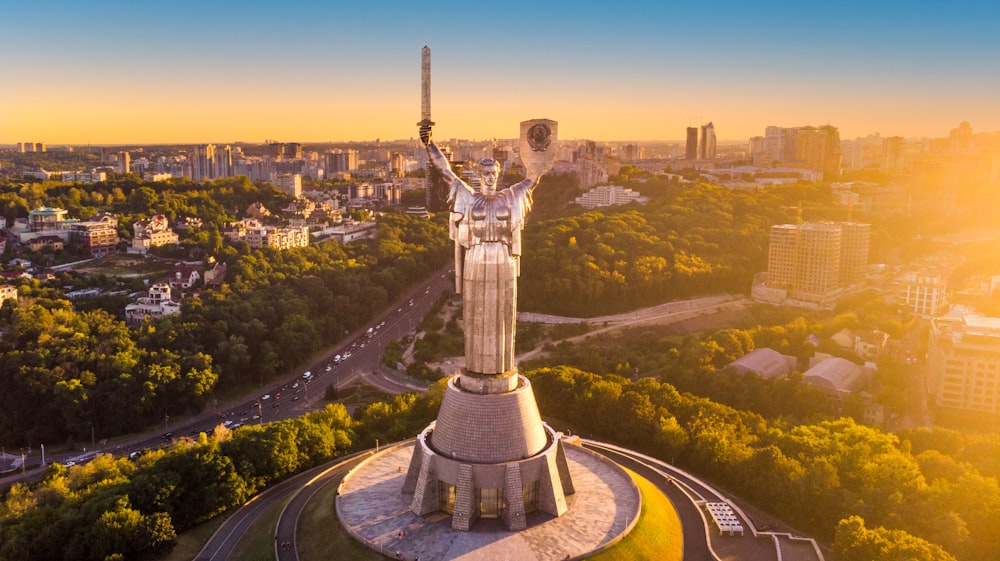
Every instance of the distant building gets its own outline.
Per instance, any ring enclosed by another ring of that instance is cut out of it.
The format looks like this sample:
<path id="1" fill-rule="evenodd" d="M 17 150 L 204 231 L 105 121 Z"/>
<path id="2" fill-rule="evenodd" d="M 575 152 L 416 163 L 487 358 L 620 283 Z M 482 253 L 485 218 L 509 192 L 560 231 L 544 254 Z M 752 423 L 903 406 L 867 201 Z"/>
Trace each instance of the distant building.
<path id="1" fill-rule="evenodd" d="M 89 184 L 106 181 L 107 174 L 104 172 L 64 172 L 61 179 L 65 182 L 71 182 Z"/>
<path id="2" fill-rule="evenodd" d="M 863 368 L 846 359 L 837 357 L 823 359 L 816 363 L 804 373 L 804 382 L 818 387 L 833 397 L 844 397 L 858 392 L 866 386 L 867 380 Z"/>
<path id="3" fill-rule="evenodd" d="M 261 228 L 249 231 L 247 236 L 247 240 L 251 248 L 271 248 L 280 250 L 306 246 L 309 245 L 309 232 L 308 227 L 274 227 L 266 226 Z"/>
<path id="4" fill-rule="evenodd" d="M 770 167 L 778 163 L 787 167 L 802 167 L 823 172 L 825 179 L 834 180 L 840 175 L 842 154 L 839 132 L 836 127 L 828 125 L 820 127 L 785 127 L 767 126 L 763 137 L 755 137 L 750 140 L 751 154 L 753 165 L 761 167 Z"/>
<path id="5" fill-rule="evenodd" d="M 227 269 L 226 263 L 216 262 L 211 269 L 207 270 L 204 275 L 204 283 L 206 287 L 221 287 L 225 281 Z"/>
<path id="6" fill-rule="evenodd" d="M 864 329 L 857 332 L 854 342 L 853 350 L 856 355 L 863 360 L 870 361 L 877 361 L 885 349 L 889 338 L 888 333 L 875 329 Z"/>
<path id="7" fill-rule="evenodd" d="M 17 302 L 18 292 L 17 288 L 12 285 L 4 284 L 0 286 L 0 306 L 1 308 L 6 300 L 11 300 L 15 303 Z"/>
<path id="8" fill-rule="evenodd" d="M 309 232 L 308 227 L 283 227 L 263 226 L 257 219 L 247 218 L 237 222 L 230 223 L 224 233 L 226 237 L 235 242 L 245 241 L 254 249 L 264 248 L 285 249 L 296 247 L 306 247 L 309 243 Z"/>
<path id="9" fill-rule="evenodd" d="M 947 282 L 945 276 L 941 274 L 910 271 L 899 276 L 896 280 L 896 303 L 908 312 L 921 317 L 931 317 L 941 315 L 947 312 L 949 305 L 949 301 L 947 293 Z"/>
<path id="10" fill-rule="evenodd" d="M 709 161 L 715 161 L 717 154 L 717 142 L 713 123 L 709 123 L 701 127 L 701 138 L 699 142 L 699 159 Z"/>
<path id="11" fill-rule="evenodd" d="M 172 178 L 172 174 L 168 173 L 144 172 L 142 175 L 144 181 L 159 182 L 168 180 Z"/>
<path id="12" fill-rule="evenodd" d="M 758 348 L 735 360 L 728 365 L 729 369 L 740 374 L 753 373 L 764 378 L 774 379 L 786 376 L 794 370 L 796 362 L 796 357 L 782 355 L 771 348 Z"/>
<path id="13" fill-rule="evenodd" d="M 119 241 L 117 229 L 118 221 L 115 215 L 108 213 L 102 213 L 90 220 L 71 223 L 69 227 L 72 241 L 79 245 L 93 257 L 99 257 L 116 252 Z"/>
<path id="14" fill-rule="evenodd" d="M 355 149 L 340 149 L 332 150 L 324 154 L 325 171 L 327 176 L 338 173 L 350 173 L 359 170 L 359 152 Z"/>
<path id="15" fill-rule="evenodd" d="M 169 228 L 168 220 L 166 216 L 162 215 L 155 215 L 148 219 L 138 221 L 133 224 L 134 236 L 129 252 L 143 254 L 147 253 L 150 248 L 179 243 L 179 236 Z"/>
<path id="16" fill-rule="evenodd" d="M 590 209 L 625 204 L 635 201 L 640 201 L 641 197 L 640 193 L 635 192 L 630 189 L 614 185 L 607 185 L 595 187 L 575 199 L 575 203 L 586 209 Z"/>
<path id="17" fill-rule="evenodd" d="M 233 242 L 245 241 L 250 230 L 262 227 L 262 223 L 256 218 L 245 218 L 239 221 L 228 223 L 223 233 L 227 238 Z"/>
<path id="18" fill-rule="evenodd" d="M 64 247 L 65 243 L 63 239 L 57 236 L 47 235 L 49 236 L 41 236 L 31 239 L 28 243 L 29 249 L 33 252 L 37 252 L 47 248 L 53 251 L 61 251 Z"/>
<path id="19" fill-rule="evenodd" d="M 863 286 L 870 242 L 870 225 L 850 222 L 810 222 L 812 223 L 775 225 L 771 230 L 767 274 L 755 279 L 752 295 L 756 301 L 819 308 L 831 308 L 839 298 Z"/>
<path id="20" fill-rule="evenodd" d="M 126 323 L 130 326 L 135 327 L 142 324 L 146 319 L 159 319 L 163 317 L 180 314 L 181 305 L 171 299 L 171 289 L 167 283 L 157 283 L 149 288 L 148 296 L 139 298 L 135 303 L 127 305 L 125 309 Z"/>
<path id="21" fill-rule="evenodd" d="M 295 198 L 301 197 L 302 193 L 302 176 L 299 174 L 292 174 L 285 173 L 281 174 L 277 174 L 275 178 L 275 186 L 278 190 L 287 194 Z"/>
<path id="22" fill-rule="evenodd" d="M 408 215 L 428 219 L 431 217 L 425 207 L 408 207 L 405 212 Z"/>
<path id="23" fill-rule="evenodd" d="M 40 232 L 52 232 L 62 230 L 62 226 L 68 212 L 64 209 L 51 207 L 40 207 L 29 212 L 28 219 L 28 224 L 31 232 L 35 233 Z"/>
<path id="24" fill-rule="evenodd" d="M 356 240 L 374 237 L 377 227 L 376 222 L 346 222 L 331 229 L 332 237 L 341 244 L 346 244 Z"/>
<path id="25" fill-rule="evenodd" d="M 927 358 L 928 378 L 928 390 L 933 396 L 939 408 L 994 414 L 1000 414 L 1000 318 L 961 313 L 932 319 Z"/>
<path id="26" fill-rule="evenodd" d="M 181 262 L 175 264 L 174 269 L 168 282 L 171 289 L 176 290 L 188 289 L 196 285 L 202 279 L 202 275 L 200 263 L 187 263 Z"/>
<path id="27" fill-rule="evenodd" d="M 692 161 L 697 159 L 698 153 L 698 129 L 695 127 L 687 127 L 686 132 L 686 153 L 685 151 L 686 160 Z"/>

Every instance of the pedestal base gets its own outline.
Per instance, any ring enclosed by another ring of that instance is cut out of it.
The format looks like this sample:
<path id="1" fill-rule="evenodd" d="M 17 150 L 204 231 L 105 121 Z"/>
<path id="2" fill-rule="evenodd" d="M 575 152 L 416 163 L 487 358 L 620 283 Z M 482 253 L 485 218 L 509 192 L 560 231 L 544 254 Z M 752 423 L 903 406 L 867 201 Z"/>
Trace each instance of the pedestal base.
<path id="1" fill-rule="evenodd" d="M 402 489 L 403 494 L 412 494 L 410 510 L 420 516 L 441 510 L 452 515 L 452 528 L 466 531 L 480 518 L 501 519 L 508 530 L 524 529 L 525 515 L 536 510 L 559 517 L 567 511 L 566 497 L 575 493 L 560 436 L 541 421 L 530 383 L 525 377 L 517 375 L 503 376 L 503 383 L 517 382 L 510 391 L 481 393 L 468 391 L 463 385 L 467 377 L 477 382 L 483 380 L 463 373 L 450 379 L 436 420 L 418 436 Z"/>
<path id="2" fill-rule="evenodd" d="M 545 424 L 544 428 L 550 443 L 541 453 L 526 459 L 494 464 L 473 464 L 439 455 L 427 443 L 436 427 L 432 424 L 418 436 L 403 485 L 402 493 L 412 495 L 410 511 L 419 516 L 441 511 L 452 514 L 452 529 L 468 531 L 479 518 L 499 518 L 508 530 L 516 531 L 526 528 L 526 515 L 535 510 L 559 517 L 568 511 L 567 497 L 575 493 L 560 435 Z"/>

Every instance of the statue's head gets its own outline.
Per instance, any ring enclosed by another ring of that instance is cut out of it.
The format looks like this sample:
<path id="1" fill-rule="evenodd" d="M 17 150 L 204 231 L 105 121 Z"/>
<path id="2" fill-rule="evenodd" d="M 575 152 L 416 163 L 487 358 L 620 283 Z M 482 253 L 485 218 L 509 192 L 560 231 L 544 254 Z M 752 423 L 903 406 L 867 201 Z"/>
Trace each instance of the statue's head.
<path id="1" fill-rule="evenodd" d="M 491 158 L 485 158 L 479 161 L 479 173 L 481 178 L 483 190 L 491 192 L 497 189 L 501 168 L 499 162 Z"/>

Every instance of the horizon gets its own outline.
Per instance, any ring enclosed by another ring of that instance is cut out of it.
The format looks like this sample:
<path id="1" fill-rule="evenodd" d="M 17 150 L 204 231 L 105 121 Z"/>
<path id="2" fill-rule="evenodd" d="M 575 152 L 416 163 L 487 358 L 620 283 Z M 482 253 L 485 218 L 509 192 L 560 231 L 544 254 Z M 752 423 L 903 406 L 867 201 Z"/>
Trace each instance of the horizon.
<path id="1" fill-rule="evenodd" d="M 772 1 L 751 9 L 726 1 L 708 13 L 696 6 L 664 6 L 639 1 L 621 10 L 588 11 L 575 4 L 540 5 L 511 0 L 499 9 L 445 1 L 432 7 L 403 4 L 384 11 L 365 5 L 332 6 L 308 0 L 288 10 L 265 9 L 265 3 L 223 1 L 204 6 L 192 0 L 179 0 L 168 9 L 109 0 L 80 4 L 63 0 L 12 4 L 0 24 L 0 63 L 7 86 L 0 93 L 0 143 L 41 142 L 52 145 L 197 144 L 192 138 L 251 138 L 323 143 L 364 142 L 368 139 L 415 139 L 420 112 L 420 49 L 427 44 L 432 50 L 432 117 L 437 137 L 468 139 L 514 138 L 520 121 L 542 115 L 560 122 L 563 137 L 611 142 L 683 142 L 685 128 L 714 122 L 720 142 L 746 142 L 769 126 L 836 126 L 845 140 L 872 135 L 939 139 L 965 120 L 976 133 L 1000 131 L 1000 76 L 987 72 L 1000 45 L 993 23 L 1000 7 L 976 1 L 907 3 L 905 8 L 849 2 L 833 8 Z"/>

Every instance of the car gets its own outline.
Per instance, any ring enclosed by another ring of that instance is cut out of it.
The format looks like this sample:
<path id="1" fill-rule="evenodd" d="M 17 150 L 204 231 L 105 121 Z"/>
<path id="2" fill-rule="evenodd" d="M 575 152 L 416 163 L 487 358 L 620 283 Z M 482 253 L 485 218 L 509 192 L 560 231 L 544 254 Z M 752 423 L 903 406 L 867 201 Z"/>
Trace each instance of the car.
<path id="1" fill-rule="evenodd" d="M 76 465 L 76 462 L 72 460 L 69 460 L 63 464 L 65 468 L 66 467 L 72 467 Z"/>
<path id="2" fill-rule="evenodd" d="M 262 401 L 265 401 L 271 398 L 271 395 L 269 394 L 264 394 L 261 398 Z"/>
<path id="3" fill-rule="evenodd" d="M 230 428 L 233 424 L 233 421 L 231 420 L 225 420 L 223 424 L 226 428 Z"/>
<path id="4" fill-rule="evenodd" d="M 299 386 L 299 384 L 296 380 L 291 386 L 292 389 L 298 388 Z"/>
<path id="5" fill-rule="evenodd" d="M 296 396 L 293 396 L 292 401 L 296 401 L 299 400 L 299 396 L 298 395 L 294 395 Z"/>
<path id="6" fill-rule="evenodd" d="M 172 432 L 165 432 L 161 437 L 162 440 L 168 440 L 172 438 L 173 436 Z"/>
<path id="7" fill-rule="evenodd" d="M 309 379 L 312 375 L 311 371 L 305 371 L 302 376 L 305 379 Z"/>
<path id="8" fill-rule="evenodd" d="M 332 370 L 332 366 L 328 365 L 324 368 L 325 372 L 330 372 Z"/>

